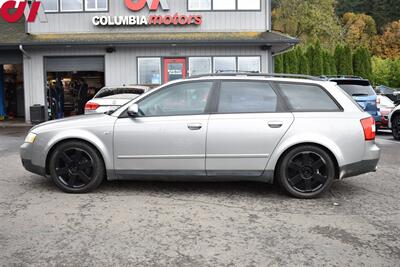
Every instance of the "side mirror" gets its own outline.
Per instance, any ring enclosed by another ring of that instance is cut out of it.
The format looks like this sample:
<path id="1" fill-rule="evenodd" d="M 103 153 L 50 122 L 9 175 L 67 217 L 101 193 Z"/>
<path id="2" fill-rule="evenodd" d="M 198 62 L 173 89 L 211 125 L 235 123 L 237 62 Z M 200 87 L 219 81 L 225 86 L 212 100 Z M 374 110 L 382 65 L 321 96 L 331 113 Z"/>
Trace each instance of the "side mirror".
<path id="1" fill-rule="evenodd" d="M 127 112 L 127 114 L 131 117 L 137 117 L 139 113 L 139 108 L 138 104 L 132 104 L 132 105 L 128 107 Z"/>

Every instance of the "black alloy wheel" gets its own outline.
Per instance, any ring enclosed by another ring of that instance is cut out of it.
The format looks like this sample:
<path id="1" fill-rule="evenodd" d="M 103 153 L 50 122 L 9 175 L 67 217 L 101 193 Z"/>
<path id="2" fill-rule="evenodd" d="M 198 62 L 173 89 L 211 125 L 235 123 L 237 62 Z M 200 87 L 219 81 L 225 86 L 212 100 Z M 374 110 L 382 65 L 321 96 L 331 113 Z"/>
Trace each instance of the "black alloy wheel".
<path id="1" fill-rule="evenodd" d="M 333 181 L 335 176 L 335 169 L 334 164 L 329 154 L 322 149 L 316 146 L 301 146 L 289 151 L 284 157 L 278 171 L 278 179 L 280 184 L 287 192 L 296 197 L 303 198 L 314 198 L 329 188 Z"/>
<path id="2" fill-rule="evenodd" d="M 392 120 L 392 132 L 394 139 L 399 140 L 400 140 L 400 115 L 395 116 Z"/>
<path id="3" fill-rule="evenodd" d="M 85 193 L 93 190 L 98 187 L 104 178 L 104 165 L 98 152 L 91 146 L 83 142 L 75 141 L 67 142 L 60 145 L 55 149 L 51 156 L 49 166 L 51 176 L 56 185 L 62 190 L 69 193 Z"/>

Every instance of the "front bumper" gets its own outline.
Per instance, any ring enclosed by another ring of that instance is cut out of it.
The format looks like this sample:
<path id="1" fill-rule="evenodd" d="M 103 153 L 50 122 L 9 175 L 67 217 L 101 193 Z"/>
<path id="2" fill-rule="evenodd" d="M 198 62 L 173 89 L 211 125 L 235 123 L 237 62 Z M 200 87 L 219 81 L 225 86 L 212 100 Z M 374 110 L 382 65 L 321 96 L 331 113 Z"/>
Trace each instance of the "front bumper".
<path id="1" fill-rule="evenodd" d="M 45 167 L 43 167 L 36 165 L 32 162 L 33 154 L 33 144 L 25 143 L 21 146 L 20 151 L 20 153 L 22 164 L 27 171 L 43 176 L 45 176 L 46 172 Z"/>
<path id="2" fill-rule="evenodd" d="M 375 143 L 375 141 L 370 141 L 365 143 L 364 158 L 360 161 L 348 164 L 341 167 L 340 175 L 340 179 L 356 176 L 367 173 L 374 172 L 377 170 L 377 166 L 379 161 L 381 152 L 379 148 Z"/>

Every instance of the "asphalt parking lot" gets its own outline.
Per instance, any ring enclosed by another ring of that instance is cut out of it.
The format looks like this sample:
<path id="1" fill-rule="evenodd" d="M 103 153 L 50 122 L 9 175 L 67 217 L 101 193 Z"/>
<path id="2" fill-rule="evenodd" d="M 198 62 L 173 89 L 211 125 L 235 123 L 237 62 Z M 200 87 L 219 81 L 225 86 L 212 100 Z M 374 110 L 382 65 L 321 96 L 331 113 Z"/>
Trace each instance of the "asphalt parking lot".
<path id="1" fill-rule="evenodd" d="M 379 135 L 377 142 L 383 150 L 378 172 L 336 182 L 330 191 L 320 199 L 310 200 L 297 200 L 284 195 L 276 186 L 253 183 L 172 183 L 150 182 L 107 182 L 94 193 L 83 195 L 69 195 L 58 191 L 48 179 L 26 172 L 20 164 L 18 150 L 27 129 L 0 129 L 0 265 L 7 266 L 170 266 L 399 266 L 400 259 L 400 144 L 387 133 Z"/>

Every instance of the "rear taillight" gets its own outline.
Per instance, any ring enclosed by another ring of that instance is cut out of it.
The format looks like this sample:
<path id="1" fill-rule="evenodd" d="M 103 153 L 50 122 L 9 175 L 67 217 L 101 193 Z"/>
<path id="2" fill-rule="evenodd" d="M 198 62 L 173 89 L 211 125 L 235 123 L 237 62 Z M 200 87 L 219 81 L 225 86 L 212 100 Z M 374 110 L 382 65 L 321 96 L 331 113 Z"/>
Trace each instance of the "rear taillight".
<path id="1" fill-rule="evenodd" d="M 366 142 L 367 141 L 375 140 L 376 134 L 376 126 L 375 121 L 373 117 L 369 117 L 369 118 L 362 119 L 361 122 L 363 129 Z"/>
<path id="2" fill-rule="evenodd" d="M 87 102 L 85 106 L 85 110 L 96 110 L 100 105 L 96 103 L 91 102 Z"/>

